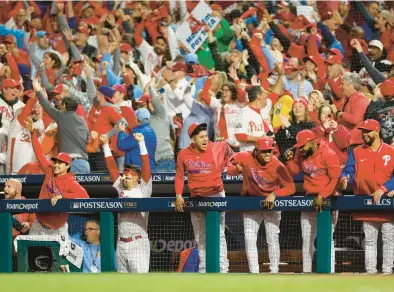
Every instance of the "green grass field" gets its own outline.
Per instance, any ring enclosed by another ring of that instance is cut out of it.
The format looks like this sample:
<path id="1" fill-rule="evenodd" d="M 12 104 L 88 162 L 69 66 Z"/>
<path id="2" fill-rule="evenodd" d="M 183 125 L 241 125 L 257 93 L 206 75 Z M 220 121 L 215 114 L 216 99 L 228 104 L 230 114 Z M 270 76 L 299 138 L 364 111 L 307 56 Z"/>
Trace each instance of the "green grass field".
<path id="1" fill-rule="evenodd" d="M 243 292 L 254 291 L 265 292 L 288 291 L 300 291 L 304 292 L 311 291 L 355 291 L 359 292 L 394 291 L 394 276 L 335 275 L 280 275 L 220 274 L 210 275 L 188 274 L 150 274 L 142 275 L 106 273 L 106 274 L 11 274 L 0 274 L 0 291 L 5 292 L 36 292 L 61 292 L 65 291 L 70 292 L 81 291 L 92 292 L 103 291 L 118 292 L 122 291 L 133 292 L 137 291 L 146 292 L 150 291 L 171 292 L 179 291 L 186 292 L 206 292 L 210 291 Z"/>

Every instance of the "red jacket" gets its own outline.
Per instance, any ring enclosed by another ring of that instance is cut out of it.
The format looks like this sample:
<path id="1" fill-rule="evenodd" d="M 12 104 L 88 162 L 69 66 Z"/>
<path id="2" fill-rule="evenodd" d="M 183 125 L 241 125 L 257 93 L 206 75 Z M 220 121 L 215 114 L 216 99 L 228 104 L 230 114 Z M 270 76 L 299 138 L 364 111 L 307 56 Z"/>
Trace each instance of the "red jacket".
<path id="1" fill-rule="evenodd" d="M 263 166 L 257 161 L 253 155 L 253 152 L 241 152 L 236 154 L 235 158 L 235 162 L 243 167 L 242 174 L 243 172 L 243 180 L 242 195 L 259 196 L 267 196 L 273 192 L 278 196 L 288 196 L 295 193 L 295 185 L 289 172 L 283 164 L 283 163 L 279 161 L 277 157 L 273 156 L 267 164 Z M 227 173 L 233 176 L 238 175 L 237 167 L 233 166 L 227 169 Z"/>
<path id="2" fill-rule="evenodd" d="M 348 161 L 342 175 L 343 177 L 348 175 L 350 176 L 349 183 L 354 183 L 354 195 L 372 195 L 377 189 L 382 189 L 386 192 L 394 190 L 394 179 L 392 179 L 394 168 L 394 147 L 384 143 L 381 140 L 381 147 L 376 151 L 372 151 L 370 147 L 365 144 L 357 147 L 350 153 Z M 378 212 L 380 213 L 355 213 L 353 219 L 356 220 L 365 220 L 385 222 L 394 220 L 394 214 L 392 213 Z"/>
<path id="3" fill-rule="evenodd" d="M 334 194 L 341 172 L 340 164 L 336 154 L 324 141 L 318 141 L 318 149 L 314 154 L 307 158 L 302 157 L 298 149 L 294 159 L 287 162 L 286 166 L 293 177 L 303 170 L 304 175 L 304 188 L 306 195 L 314 194 L 318 194 L 325 198 Z"/>
<path id="4" fill-rule="evenodd" d="M 347 128 L 339 124 L 336 130 L 330 129 L 326 130 L 321 126 L 313 128 L 312 131 L 315 133 L 316 137 L 321 139 L 326 142 L 329 147 L 337 154 L 341 167 L 345 166 L 348 158 L 348 154 L 347 149 L 350 145 L 350 136 L 351 138 L 350 132 Z"/>
<path id="5" fill-rule="evenodd" d="M 225 167 L 229 164 L 231 159 L 234 157 L 234 153 L 226 142 L 209 142 L 206 151 L 200 152 L 191 145 L 188 147 L 180 151 L 177 158 L 177 164 L 175 180 L 175 186 L 176 194 L 183 194 L 184 178 L 185 172 L 187 173 L 188 183 L 191 195 L 191 197 L 199 197 L 197 196 L 207 197 L 218 194 L 223 191 L 222 173 Z"/>
<path id="6" fill-rule="evenodd" d="M 36 133 L 35 131 L 32 135 L 32 142 L 34 151 L 38 161 L 45 174 L 44 181 L 39 194 L 39 199 L 50 199 L 55 196 L 61 194 L 64 199 L 81 198 L 89 198 L 88 194 L 84 188 L 76 181 L 74 174 L 70 173 L 60 176 L 54 176 L 53 168 L 51 162 L 47 160 L 43 152 Z M 36 216 L 39 223 L 51 229 L 58 229 L 62 227 L 67 223 L 68 217 L 68 213 L 37 213 Z"/>
<path id="7" fill-rule="evenodd" d="M 351 144 L 363 144 L 362 136 L 361 135 L 361 131 L 356 128 L 357 124 L 364 120 L 364 116 L 367 108 L 369 104 L 368 98 L 361 92 L 356 92 L 348 98 L 343 111 L 343 115 L 337 119 L 338 124 L 343 125 L 351 131 Z"/>

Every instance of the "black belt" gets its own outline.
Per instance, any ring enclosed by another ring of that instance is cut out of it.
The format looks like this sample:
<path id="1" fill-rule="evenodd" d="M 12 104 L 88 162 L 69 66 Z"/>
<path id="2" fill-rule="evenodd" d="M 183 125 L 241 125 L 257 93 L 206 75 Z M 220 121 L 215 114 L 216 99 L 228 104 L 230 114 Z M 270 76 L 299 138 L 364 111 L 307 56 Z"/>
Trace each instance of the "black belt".
<path id="1" fill-rule="evenodd" d="M 76 158 L 72 158 L 72 160 L 87 160 L 85 158 L 81 157 L 74 157 Z"/>

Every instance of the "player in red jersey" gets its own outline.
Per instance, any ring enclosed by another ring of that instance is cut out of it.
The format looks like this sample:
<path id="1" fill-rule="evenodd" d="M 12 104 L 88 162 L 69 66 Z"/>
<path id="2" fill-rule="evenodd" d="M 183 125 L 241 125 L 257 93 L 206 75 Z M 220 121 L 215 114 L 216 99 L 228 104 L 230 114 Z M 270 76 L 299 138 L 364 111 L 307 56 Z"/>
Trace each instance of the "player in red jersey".
<path id="1" fill-rule="evenodd" d="M 230 175 L 236 175 L 241 172 L 243 173 L 243 179 L 242 196 L 265 196 L 264 206 L 268 209 L 273 209 L 276 196 L 288 196 L 294 194 L 295 190 L 295 185 L 291 176 L 286 168 L 273 153 L 275 147 L 273 138 L 265 137 L 257 140 L 255 149 L 254 151 L 237 153 L 235 157 L 235 162 L 238 166 L 230 167 L 227 172 Z M 258 232 L 263 219 L 267 240 L 270 263 L 270 269 L 271 273 L 279 273 L 280 249 L 279 240 L 281 213 L 280 211 L 251 211 L 253 212 L 243 212 L 245 243 L 250 273 L 259 273 L 258 253 L 256 244 Z"/>
<path id="2" fill-rule="evenodd" d="M 304 183 L 303 185 L 306 195 L 317 195 L 314 205 L 317 211 L 321 211 L 324 199 L 334 194 L 341 174 L 340 164 L 336 154 L 323 140 L 316 139 L 315 134 L 310 130 L 303 130 L 298 133 L 296 137 L 297 141 L 293 148 L 298 148 L 295 155 L 295 159 L 291 149 L 287 150 L 284 157 L 287 161 L 286 166 L 293 177 L 301 171 L 304 173 Z M 314 252 L 314 243 L 317 233 L 317 212 L 301 212 L 301 228 L 303 240 L 303 272 L 308 273 L 312 272 L 312 260 Z M 331 272 L 334 273 L 335 263 L 335 259 L 334 244 L 332 239 L 331 268 Z"/>
<path id="3" fill-rule="evenodd" d="M 182 212 L 185 205 L 184 200 L 182 196 L 184 184 L 184 174 L 187 173 L 188 181 L 191 197 L 224 197 L 225 195 L 222 177 L 222 173 L 235 154 L 226 142 L 210 142 L 208 138 L 207 127 L 205 123 L 201 124 L 195 123 L 189 127 L 188 132 L 192 142 L 188 147 L 180 151 L 177 158 L 177 164 L 175 182 L 176 199 L 175 203 L 177 211 Z M 206 268 L 205 247 L 206 243 L 205 226 L 205 213 L 193 212 L 191 218 L 196 241 L 198 245 L 199 259 L 200 257 L 199 270 L 202 274 Z M 227 257 L 227 247 L 224 230 L 225 230 L 225 213 L 222 212 L 220 219 L 220 272 L 224 273 L 228 272 L 229 263 Z"/>
<path id="4" fill-rule="evenodd" d="M 341 189 L 345 189 L 349 183 L 354 183 L 354 195 L 371 195 L 376 204 L 380 203 L 382 195 L 388 192 L 388 196 L 392 196 L 394 188 L 394 180 L 393 176 L 394 168 L 394 147 L 383 142 L 380 138 L 380 124 L 375 120 L 370 119 L 363 122 L 357 129 L 361 129 L 364 144 L 354 149 L 349 155 L 348 161 L 343 171 L 340 185 Z M 377 243 L 379 231 L 381 228 L 383 245 L 383 253 L 382 272 L 385 274 L 392 274 L 394 255 L 394 216 L 393 212 L 370 212 L 366 213 L 357 213 L 353 215 L 353 220 L 362 220 L 365 237 L 365 267 L 368 274 L 377 274 Z"/>
<path id="5" fill-rule="evenodd" d="M 74 175 L 69 172 L 72 160 L 69 154 L 61 153 L 56 157 L 52 158 L 53 163 L 47 160 L 44 154 L 37 136 L 32 119 L 29 118 L 26 123 L 26 128 L 30 131 L 34 151 L 38 161 L 45 174 L 44 181 L 39 195 L 39 199 L 50 199 L 53 206 L 56 204 L 59 199 L 84 198 L 88 198 L 89 197 L 86 191 L 76 180 Z M 61 235 L 68 239 L 68 226 L 67 222 L 68 218 L 68 213 L 36 213 L 36 220 L 30 230 L 30 235 Z"/>

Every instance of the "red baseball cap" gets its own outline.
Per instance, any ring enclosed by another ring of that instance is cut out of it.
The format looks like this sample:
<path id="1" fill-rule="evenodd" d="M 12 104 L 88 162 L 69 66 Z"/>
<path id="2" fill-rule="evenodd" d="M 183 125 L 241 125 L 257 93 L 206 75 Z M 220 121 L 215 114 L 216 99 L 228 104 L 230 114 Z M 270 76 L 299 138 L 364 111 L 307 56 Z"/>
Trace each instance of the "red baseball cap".
<path id="1" fill-rule="evenodd" d="M 205 123 L 200 123 L 202 124 L 197 123 L 193 123 L 190 127 L 189 125 L 188 131 L 188 135 L 189 133 L 190 138 L 196 134 L 198 134 L 193 132 L 197 129 L 196 128 L 200 126 L 205 127 L 206 130 L 207 128 L 207 124 Z"/>
<path id="2" fill-rule="evenodd" d="M 260 150 L 271 150 L 275 149 L 274 143 L 275 143 L 273 139 L 268 137 L 262 137 L 264 138 L 259 138 L 256 142 L 256 144 L 255 149 Z"/>
<path id="3" fill-rule="evenodd" d="M 9 44 L 16 43 L 16 39 L 14 35 L 9 35 L 5 36 L 3 43 L 7 43 Z"/>
<path id="4" fill-rule="evenodd" d="M 341 59 L 343 58 L 343 54 L 342 53 L 339 49 L 335 48 L 332 48 L 327 51 L 329 52 L 341 58 Z"/>
<path id="5" fill-rule="evenodd" d="M 331 65 L 336 64 L 342 64 L 342 58 L 336 55 L 332 56 L 329 58 L 325 60 L 325 62 Z"/>
<path id="6" fill-rule="evenodd" d="M 380 131 L 380 126 L 379 122 L 373 119 L 369 119 L 360 123 L 357 127 L 359 129 L 364 129 L 370 131 Z"/>
<path id="7" fill-rule="evenodd" d="M 309 60 L 310 61 L 316 65 L 317 66 L 318 66 L 317 59 L 315 56 L 307 56 L 303 58 L 303 61 L 304 63 Z"/>
<path id="8" fill-rule="evenodd" d="M 381 94 L 385 97 L 389 97 L 393 95 L 394 95 L 394 78 L 390 78 L 392 79 L 385 80 L 380 86 L 380 90 Z"/>
<path id="9" fill-rule="evenodd" d="M 172 68 L 172 70 L 173 72 L 178 71 L 182 71 L 186 73 L 187 73 L 187 67 L 185 63 L 178 62 L 174 64 Z"/>
<path id="10" fill-rule="evenodd" d="M 152 100 L 151 99 L 151 98 L 150 94 L 146 93 L 144 93 L 139 99 L 135 101 L 138 105 L 146 105 L 148 101 Z"/>
<path id="11" fill-rule="evenodd" d="M 113 86 L 112 89 L 116 91 L 118 91 L 124 94 L 125 95 L 127 94 L 125 85 L 121 84 L 117 84 Z"/>
<path id="12" fill-rule="evenodd" d="M 64 86 L 63 84 L 60 84 L 56 85 L 56 86 L 51 93 L 60 94 L 63 92 Z"/>
<path id="13" fill-rule="evenodd" d="M 59 153 L 56 157 L 52 157 L 51 160 L 53 161 L 58 160 L 63 162 L 69 165 L 72 163 L 72 159 L 70 155 L 66 153 L 63 152 Z"/>
<path id="14" fill-rule="evenodd" d="M 128 44 L 126 43 L 122 43 L 119 48 L 120 48 L 121 53 L 122 52 L 126 52 L 128 53 L 132 51 L 132 47 Z"/>
<path id="15" fill-rule="evenodd" d="M 305 96 L 301 96 L 299 99 L 295 100 L 294 104 L 293 102 L 293 108 L 295 104 L 300 103 L 303 105 L 304 105 L 305 108 L 307 108 L 308 104 L 308 102 Z"/>
<path id="16" fill-rule="evenodd" d="M 81 26 L 78 28 L 78 32 L 84 34 L 88 36 L 90 35 L 89 29 L 83 26 Z"/>
<path id="17" fill-rule="evenodd" d="M 20 84 L 13 79 L 4 79 L 1 84 L 1 90 L 8 87 L 15 88 L 20 87 Z"/>
<path id="18" fill-rule="evenodd" d="M 296 136 L 297 143 L 292 147 L 294 148 L 298 148 L 303 146 L 307 143 L 316 139 L 316 137 L 314 133 L 310 130 L 301 130 Z"/>

